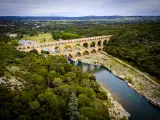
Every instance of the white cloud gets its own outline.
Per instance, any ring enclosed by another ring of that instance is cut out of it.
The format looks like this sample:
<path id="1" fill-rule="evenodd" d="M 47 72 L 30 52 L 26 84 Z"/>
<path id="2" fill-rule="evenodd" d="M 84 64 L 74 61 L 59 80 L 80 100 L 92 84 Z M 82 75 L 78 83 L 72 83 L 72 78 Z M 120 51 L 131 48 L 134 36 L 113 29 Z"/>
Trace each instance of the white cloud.
<path id="1" fill-rule="evenodd" d="M 53 15 L 60 16 L 78 16 L 97 15 L 160 15 L 160 0 L 1 0 L 0 3 L 0 15 L 8 15 L 27 16 L 48 16 L 50 15 L 55 16 Z"/>

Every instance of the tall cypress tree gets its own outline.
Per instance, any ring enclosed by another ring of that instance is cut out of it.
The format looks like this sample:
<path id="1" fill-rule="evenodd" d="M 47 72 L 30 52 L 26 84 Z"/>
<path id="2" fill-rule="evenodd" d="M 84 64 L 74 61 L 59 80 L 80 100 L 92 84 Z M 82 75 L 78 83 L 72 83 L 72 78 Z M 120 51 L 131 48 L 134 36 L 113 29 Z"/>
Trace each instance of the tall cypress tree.
<path id="1" fill-rule="evenodd" d="M 78 107 L 78 100 L 74 92 L 73 91 L 70 98 L 69 107 L 69 116 L 70 120 L 79 120 L 79 116 Z"/>

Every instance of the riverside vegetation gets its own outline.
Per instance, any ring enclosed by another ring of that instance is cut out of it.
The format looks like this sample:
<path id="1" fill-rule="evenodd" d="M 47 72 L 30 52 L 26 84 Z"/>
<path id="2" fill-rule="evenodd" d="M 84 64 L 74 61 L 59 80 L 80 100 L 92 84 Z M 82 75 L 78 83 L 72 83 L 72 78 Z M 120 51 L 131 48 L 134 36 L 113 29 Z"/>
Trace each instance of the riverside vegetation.
<path id="1" fill-rule="evenodd" d="M 112 119 L 109 114 L 108 109 L 113 107 L 113 103 L 110 96 L 108 96 L 108 92 L 104 91 L 96 81 L 95 76 L 89 74 L 84 72 L 78 67 L 68 64 L 67 59 L 63 56 L 51 56 L 45 57 L 44 55 L 40 55 L 33 53 L 27 53 L 21 52 L 16 50 L 12 44 L 1 42 L 0 45 L 0 66 L 0 84 L 1 82 L 0 89 L 0 118 L 3 120 L 9 119 L 7 120 L 32 120 L 64 120 L 62 119 L 69 120 L 106 120 L 115 119 L 112 115 Z M 118 119 L 126 119 L 126 114 L 120 114 L 121 118 Z M 111 111 L 114 112 L 114 110 Z"/>

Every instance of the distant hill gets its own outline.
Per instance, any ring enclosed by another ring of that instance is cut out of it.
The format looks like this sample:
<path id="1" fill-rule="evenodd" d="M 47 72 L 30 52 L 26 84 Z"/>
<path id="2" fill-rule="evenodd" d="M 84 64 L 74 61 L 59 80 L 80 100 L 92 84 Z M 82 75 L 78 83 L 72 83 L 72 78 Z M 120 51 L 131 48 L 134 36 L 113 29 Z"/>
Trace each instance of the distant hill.
<path id="1" fill-rule="evenodd" d="M 107 19 L 105 20 L 110 19 L 128 19 L 126 18 L 131 19 L 160 19 L 160 16 L 120 16 L 117 15 L 113 16 L 89 16 L 75 17 L 71 17 L 55 16 L 0 16 L 0 20 L 2 21 L 5 20 L 43 20 L 41 21 L 46 20 L 44 21 L 49 20 L 102 20 Z"/>

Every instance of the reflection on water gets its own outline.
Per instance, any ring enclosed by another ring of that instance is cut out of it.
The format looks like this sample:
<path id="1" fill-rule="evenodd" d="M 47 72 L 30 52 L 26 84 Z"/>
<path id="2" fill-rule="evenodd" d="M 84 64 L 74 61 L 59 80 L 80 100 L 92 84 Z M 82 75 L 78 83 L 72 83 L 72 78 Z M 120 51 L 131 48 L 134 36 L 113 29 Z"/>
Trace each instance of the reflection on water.
<path id="1" fill-rule="evenodd" d="M 76 61 L 78 62 L 73 62 L 71 61 L 70 63 L 75 65 L 81 67 L 84 72 L 88 72 L 96 76 L 98 82 L 104 86 L 112 95 L 114 99 L 120 103 L 131 115 L 131 120 L 160 120 L 160 109 L 157 108 L 150 104 L 144 97 L 140 95 L 127 85 L 126 82 L 125 82 L 118 78 L 102 67 L 97 66 L 93 65 L 86 64 Z"/>

